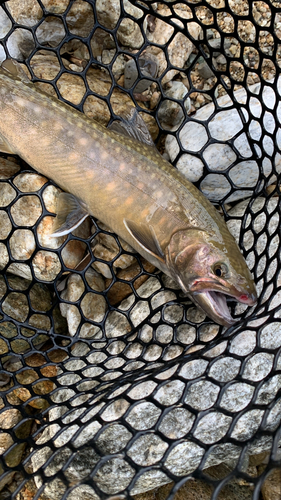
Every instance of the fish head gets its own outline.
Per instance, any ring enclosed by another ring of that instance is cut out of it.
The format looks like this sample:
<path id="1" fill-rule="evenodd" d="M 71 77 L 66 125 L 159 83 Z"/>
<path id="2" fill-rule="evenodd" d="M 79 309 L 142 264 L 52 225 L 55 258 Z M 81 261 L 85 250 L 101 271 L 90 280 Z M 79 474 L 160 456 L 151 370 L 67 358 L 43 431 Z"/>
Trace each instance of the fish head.
<path id="1" fill-rule="evenodd" d="M 230 297 L 237 301 L 251 306 L 255 304 L 257 300 L 256 288 L 246 263 L 233 237 L 229 233 L 227 237 L 228 241 L 218 240 L 211 234 L 199 229 L 179 230 L 173 234 L 166 249 L 166 263 L 170 275 L 174 278 L 195 304 L 201 308 L 209 317 L 219 324 L 229 326 L 235 323 L 227 306 L 226 297 Z"/>

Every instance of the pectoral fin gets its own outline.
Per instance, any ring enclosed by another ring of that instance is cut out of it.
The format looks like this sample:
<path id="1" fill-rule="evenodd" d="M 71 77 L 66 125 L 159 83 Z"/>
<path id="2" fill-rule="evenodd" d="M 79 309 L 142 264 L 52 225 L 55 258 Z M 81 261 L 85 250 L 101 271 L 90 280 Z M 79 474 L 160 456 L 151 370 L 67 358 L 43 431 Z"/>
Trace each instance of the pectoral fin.
<path id="1" fill-rule="evenodd" d="M 1 68 L 11 75 L 13 77 L 17 79 L 19 79 L 24 83 L 30 85 L 32 84 L 25 72 L 17 61 L 13 59 L 5 59 L 1 64 Z"/>
<path id="2" fill-rule="evenodd" d="M 138 224 L 133 221 L 124 219 L 123 222 L 128 231 L 134 239 L 144 250 L 158 259 L 164 263 L 165 261 L 165 257 L 160 244 L 153 228 L 151 225 L 148 226 L 142 223 Z"/>
<path id="3" fill-rule="evenodd" d="M 57 215 L 55 225 L 55 230 L 52 234 L 52 236 L 62 236 L 67 234 L 71 232 L 75 229 L 87 218 L 89 214 L 87 210 L 86 205 L 75 197 L 74 195 L 66 193 L 61 193 L 59 196 L 57 206 Z"/>
<path id="4" fill-rule="evenodd" d="M 6 153 L 9 154 L 16 154 L 16 152 L 12 150 L 12 149 L 8 143 L 0 133 L 0 152 Z"/>

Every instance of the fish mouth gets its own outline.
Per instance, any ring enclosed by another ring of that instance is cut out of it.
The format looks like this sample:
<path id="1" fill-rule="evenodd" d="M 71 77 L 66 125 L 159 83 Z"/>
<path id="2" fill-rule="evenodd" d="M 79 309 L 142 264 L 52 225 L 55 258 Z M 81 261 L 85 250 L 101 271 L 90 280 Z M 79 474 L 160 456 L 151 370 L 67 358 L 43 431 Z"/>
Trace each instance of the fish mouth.
<path id="1" fill-rule="evenodd" d="M 225 294 L 218 292 L 208 290 L 210 291 L 199 292 L 193 295 L 192 298 L 196 305 L 200 307 L 212 320 L 221 325 L 229 327 L 238 321 L 232 317 L 228 308 Z"/>

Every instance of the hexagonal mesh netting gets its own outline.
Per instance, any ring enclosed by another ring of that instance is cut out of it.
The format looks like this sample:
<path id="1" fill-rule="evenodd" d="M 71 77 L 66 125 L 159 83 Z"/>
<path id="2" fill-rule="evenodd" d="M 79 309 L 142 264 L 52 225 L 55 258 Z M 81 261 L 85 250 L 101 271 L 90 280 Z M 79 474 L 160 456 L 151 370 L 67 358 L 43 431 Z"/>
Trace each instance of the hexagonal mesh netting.
<path id="1" fill-rule="evenodd" d="M 87 219 L 72 235 L 50 238 L 59 188 L 17 157 L 2 153 L 0 160 L 0 263 L 2 271 L 0 278 L 1 317 L 0 480 L 1 498 L 71 499 L 128 498 L 154 489 L 169 484 L 163 492 L 171 498 L 184 483 L 186 500 L 202 488 L 201 498 L 270 498 L 259 493 L 269 471 L 280 468 L 281 371 L 280 198 L 280 66 L 281 12 L 278 1 L 222 0 L 165 2 L 114 0 L 10 0 L 0 4 L 1 61 L 10 56 L 20 62 L 38 88 L 70 104 L 104 125 L 124 113 L 128 105 L 136 106 L 146 122 L 159 150 L 217 206 L 236 238 L 254 276 L 260 296 L 256 307 L 230 304 L 237 323 L 228 329 L 214 324 L 188 300 L 173 281 L 143 259 L 99 221 Z"/>

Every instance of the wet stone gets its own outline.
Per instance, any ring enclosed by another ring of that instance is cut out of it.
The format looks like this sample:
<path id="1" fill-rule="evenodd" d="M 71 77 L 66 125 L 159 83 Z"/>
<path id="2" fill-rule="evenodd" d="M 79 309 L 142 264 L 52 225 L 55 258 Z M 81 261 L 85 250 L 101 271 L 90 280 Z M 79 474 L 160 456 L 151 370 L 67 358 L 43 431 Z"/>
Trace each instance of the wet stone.
<path id="1" fill-rule="evenodd" d="M 188 38 L 181 33 L 176 34 L 174 38 L 170 40 L 175 29 L 162 20 L 163 19 L 156 18 L 154 24 L 154 28 L 152 32 L 148 30 L 146 34 L 147 37 L 152 46 L 149 49 L 152 53 L 158 57 L 159 63 L 159 70 L 158 75 L 160 76 L 167 67 L 167 62 L 164 53 L 157 47 L 153 46 L 155 44 L 164 45 L 168 44 L 168 51 L 170 63 L 178 68 L 182 68 L 191 53 L 193 49 L 193 44 Z M 201 28 L 197 23 L 193 22 L 188 24 L 188 29 L 193 38 L 198 39 Z M 175 69 L 171 69 L 162 79 L 162 84 L 166 83 L 171 80 L 179 71 Z M 167 7 L 161 4 L 158 8 L 159 13 L 164 15 Z"/>
<path id="2" fill-rule="evenodd" d="M 55 253 L 46 251 L 38 251 L 34 257 L 32 261 L 32 265 L 36 277 L 44 281 L 53 281 L 57 276 L 61 270 L 61 265 L 58 257 Z"/>
<path id="3" fill-rule="evenodd" d="M 280 497 L 281 493 L 281 487 L 280 468 L 276 468 L 272 470 L 271 470 L 267 476 L 266 477 L 262 485 L 261 490 L 264 500 L 273 500 L 276 498 Z M 264 468 L 260 466 L 259 471 L 263 469 Z"/>
<path id="4" fill-rule="evenodd" d="M 115 424 L 108 427 L 101 433 L 96 441 L 96 444 L 99 449 L 104 455 L 117 453 L 121 451 L 125 447 L 132 437 L 132 435 L 123 425 Z"/>
<path id="5" fill-rule="evenodd" d="M 49 46 L 55 47 L 61 42 L 65 35 L 65 31 L 64 26 L 61 20 L 54 16 L 48 16 L 39 26 L 36 31 L 36 37 L 40 43 L 44 43 L 48 42 Z"/>
<path id="6" fill-rule="evenodd" d="M 25 295 L 21 293 L 11 292 L 2 303 L 2 308 L 5 313 L 12 318 L 18 321 L 23 322 L 25 321 L 28 315 L 29 310 L 28 303 L 27 299 Z"/>
<path id="7" fill-rule="evenodd" d="M 93 321 L 98 322 L 103 319 L 106 309 L 106 303 L 103 296 L 92 292 L 88 292 L 81 301 L 81 309 L 86 318 Z M 61 294 L 61 298 L 74 303 L 80 299 L 85 290 L 85 285 L 81 277 L 77 274 L 72 274 L 68 279 L 66 289 Z M 74 336 L 81 321 L 81 314 L 77 306 L 60 302 L 60 309 L 63 317 L 67 318 L 69 332 L 71 336 Z M 100 292 L 104 291 L 104 283 L 103 279 L 96 271 L 89 269 L 85 275 L 87 282 L 93 290 Z M 94 338 L 96 334 L 100 331 L 100 327 L 85 322 L 79 336 L 86 338 Z"/>
<path id="8" fill-rule="evenodd" d="M 9 205 L 16 197 L 16 192 L 15 190 L 10 184 L 6 183 L 1 183 L 0 198 L 0 207 L 5 207 Z"/>
<path id="9" fill-rule="evenodd" d="M 13 157 L 3 158 L 1 156 L 0 161 L 0 179 L 3 180 L 8 179 L 13 175 L 17 173 L 20 169 L 19 161 L 18 159 Z M 2 188 L 3 184 L 1 184 Z"/>
<path id="10" fill-rule="evenodd" d="M 9 257 L 7 249 L 4 243 L 0 243 L 0 268 L 1 270 L 5 268 L 9 261 Z"/>
<path id="11" fill-rule="evenodd" d="M 7 238 L 10 233 L 12 228 L 12 223 L 11 225 L 10 219 L 8 215 L 4 210 L 0 210 L 0 239 L 3 240 Z"/>
<path id="12" fill-rule="evenodd" d="M 146 466 L 156 464 L 163 456 L 165 452 L 168 447 L 168 444 L 164 442 L 161 438 L 152 434 L 148 434 L 140 437 L 132 444 L 128 451 L 128 455 L 139 465 Z"/>
<path id="13" fill-rule="evenodd" d="M 252 154 L 248 139 L 244 131 L 241 117 L 236 108 L 231 108 L 232 102 L 228 95 L 217 98 L 218 105 L 224 109 L 218 111 L 208 124 L 209 133 L 216 142 L 207 146 L 203 155 L 211 172 L 206 176 L 201 184 L 201 189 L 206 196 L 213 201 L 219 201 L 229 194 L 225 202 L 231 202 L 250 196 L 257 184 L 259 176 L 259 168 L 257 162 L 251 159 Z M 184 149 L 197 153 L 207 143 L 208 137 L 204 126 L 199 123 L 188 121 L 179 134 L 179 138 Z M 190 155 L 182 155 L 179 162 L 180 169 L 191 182 L 199 181 L 202 177 L 203 171 L 197 160 L 192 159 Z M 166 151 L 173 162 L 179 151 L 179 147 L 176 137 L 168 135 L 166 141 Z M 195 113 L 194 119 L 200 121 L 208 120 L 214 110 L 214 104 L 210 103 L 204 106 Z M 262 165 L 270 186 L 276 179 L 273 169 L 273 161 L 267 159 Z M 229 175 L 235 186 L 235 192 L 231 193 L 231 186 L 223 174 L 229 166 L 233 164 L 236 158 L 237 150 L 241 157 L 241 161 L 231 168 Z M 257 141 L 260 137 L 260 123 L 256 120 L 252 120 L 249 128 L 251 138 Z M 266 100 L 271 109 L 275 98 L 274 94 L 269 86 L 265 86 L 263 96 Z M 272 140 L 267 134 L 263 141 L 263 147 L 268 155 L 273 156 Z M 246 92 L 243 88 L 235 91 L 235 98 L 243 105 L 246 101 Z M 263 124 L 267 130 L 271 130 L 274 120 L 270 113 L 265 113 Z M 254 116 L 258 115 L 261 104 L 260 99 L 256 98 L 252 100 L 251 111 Z M 275 171 L 281 172 L 281 156 L 277 153 L 274 158 Z M 242 106 L 242 111 L 247 124 L 249 121 L 249 117 L 246 111 Z M 234 142 L 236 152 L 232 147 L 231 140 L 238 135 Z M 252 86 L 250 90 L 255 91 L 257 86 Z M 194 167 L 194 161 L 198 168 L 196 173 Z"/>
<path id="14" fill-rule="evenodd" d="M 119 42 L 126 47 L 131 47 L 135 49 L 139 49 L 143 44 L 144 40 L 139 26 L 137 22 L 136 22 L 131 19 L 127 18 L 122 20 L 117 31 L 117 37 Z"/>
<path id="15" fill-rule="evenodd" d="M 174 474 L 178 476 L 182 476 L 196 469 L 199 464 L 204 453 L 204 449 L 192 442 L 185 440 L 185 441 L 175 446 L 170 452 L 165 463 L 166 467 Z"/>
<path id="16" fill-rule="evenodd" d="M 44 177 L 35 173 L 21 173 L 13 180 L 13 184 L 22 192 L 31 193 L 29 192 L 34 192 L 40 190 L 43 185 L 47 182 L 47 178 Z"/>
<path id="17" fill-rule="evenodd" d="M 33 234 L 30 230 L 20 229 L 15 231 L 9 241 L 11 253 L 13 258 L 17 260 L 28 260 L 32 255 L 35 250 L 36 246 L 35 241 Z"/>
<path id="18" fill-rule="evenodd" d="M 170 82 L 170 88 L 164 92 L 166 98 L 161 105 L 158 111 L 158 116 L 160 123 L 162 127 L 169 130 L 173 129 L 177 129 L 180 124 L 183 120 L 185 116 L 182 108 L 179 103 L 174 102 L 172 99 L 175 99 L 183 102 L 184 107 L 187 114 L 190 110 L 191 106 L 190 99 L 185 97 L 188 91 L 184 84 L 181 82 L 174 81 L 176 82 Z"/>
<path id="19" fill-rule="evenodd" d="M 126 421 L 133 427 L 137 430 L 143 430 L 148 429 L 154 426 L 161 414 L 161 410 L 152 403 L 148 402 L 143 402 L 133 407 L 130 412 L 126 418 Z"/>
<path id="20" fill-rule="evenodd" d="M 190 430 L 194 422 L 195 416 L 187 410 L 183 408 L 175 408 L 168 412 L 161 421 L 159 429 L 164 435 L 170 439 L 180 439 L 186 435 Z"/>
<path id="21" fill-rule="evenodd" d="M 135 87 L 134 90 L 135 93 L 141 93 L 151 86 L 152 81 L 144 78 L 146 76 L 153 78 L 157 77 L 158 69 L 158 61 L 157 57 L 150 53 L 148 56 L 138 59 L 138 63 L 141 71 L 142 79 Z M 132 59 L 126 63 L 124 70 L 124 85 L 126 89 L 131 88 L 138 78 L 138 74 L 137 67 L 135 60 Z"/>
<path id="22" fill-rule="evenodd" d="M 37 196 L 31 195 L 27 195 L 20 198 L 15 203 L 11 208 L 11 214 L 15 224 L 25 226 L 33 226 L 36 222 L 42 213 L 42 208 L 40 200 Z"/>
<path id="23" fill-rule="evenodd" d="M 233 384 L 224 389 L 222 398 L 220 404 L 221 407 L 229 411 L 233 412 L 237 412 L 243 409 L 248 405 L 252 398 L 254 391 L 254 387 L 246 383 L 234 382 Z"/>

